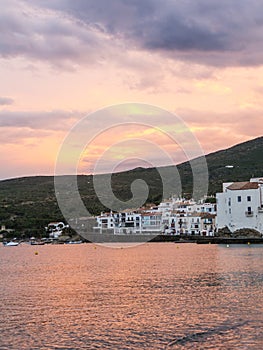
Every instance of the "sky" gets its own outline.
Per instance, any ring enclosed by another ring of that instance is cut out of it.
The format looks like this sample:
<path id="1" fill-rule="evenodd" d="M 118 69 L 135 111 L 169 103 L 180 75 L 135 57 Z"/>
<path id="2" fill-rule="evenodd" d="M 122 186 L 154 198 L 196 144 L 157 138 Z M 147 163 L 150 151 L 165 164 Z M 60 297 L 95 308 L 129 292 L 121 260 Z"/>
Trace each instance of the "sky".
<path id="1" fill-rule="evenodd" d="M 1 9 L 0 18 L 0 152 L 2 164 L 0 174 L 1 179 L 24 176 L 43 175 L 54 175 L 58 154 L 68 135 L 74 131 L 75 126 L 87 121 L 88 134 L 85 147 L 77 145 L 78 134 L 74 137 L 79 154 L 77 170 L 82 173 L 96 173 L 96 165 L 100 160 L 99 172 L 106 172 L 139 166 L 166 165 L 168 161 L 155 147 L 169 154 L 170 164 L 176 164 L 188 158 L 183 145 L 169 137 L 169 130 L 179 130 L 178 121 L 191 133 L 192 147 L 198 142 L 202 151 L 206 154 L 262 135 L 263 99 L 263 0 L 223 0 L 219 1 L 203 0 L 77 0 L 30 0 L 24 1 L 0 0 Z M 134 108 L 117 117 L 107 111 L 114 105 L 129 103 L 157 106 L 159 114 L 146 113 L 144 106 L 140 111 L 140 122 L 133 118 Z M 70 173 L 74 167 L 68 164 L 60 167 L 60 173 Z M 164 125 L 163 116 L 166 112 L 171 113 L 170 120 Z"/>

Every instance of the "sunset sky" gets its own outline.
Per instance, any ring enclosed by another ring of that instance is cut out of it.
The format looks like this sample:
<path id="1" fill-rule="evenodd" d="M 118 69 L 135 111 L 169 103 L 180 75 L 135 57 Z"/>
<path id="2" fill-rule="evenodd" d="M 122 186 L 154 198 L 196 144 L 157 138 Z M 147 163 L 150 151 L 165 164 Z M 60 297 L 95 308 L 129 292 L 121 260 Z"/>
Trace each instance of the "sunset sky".
<path id="1" fill-rule="evenodd" d="M 262 135 L 263 99 L 263 2 L 259 0 L 176 0 L 30 0 L 24 1 L 0 0 L 1 9 L 0 16 L 0 128 L 1 179 L 32 175 L 52 175 L 59 150 L 66 136 L 77 122 L 89 115 L 89 135 L 98 135 L 87 147 L 79 166 L 81 173 L 92 173 L 99 158 L 103 155 L 105 167 L 100 166 L 100 172 L 109 172 L 113 165 L 118 169 L 143 165 L 166 165 L 167 159 L 161 157 L 151 144 L 157 145 L 170 153 L 174 164 L 184 160 L 182 149 L 167 139 L 165 135 L 151 126 L 162 122 L 162 112 L 152 123 L 145 117 L 149 127 L 132 125 L 128 130 L 126 125 L 104 130 L 102 121 L 99 134 L 95 112 L 110 106 L 130 102 L 154 105 L 179 117 L 192 132 L 206 154 Z M 116 119 L 109 112 L 103 116 L 109 125 L 128 121 L 126 114 Z M 171 122 L 162 128 L 176 127 L 171 116 Z M 65 167 L 62 172 L 69 173 L 71 167 Z M 126 165 L 117 164 L 126 161 Z"/>

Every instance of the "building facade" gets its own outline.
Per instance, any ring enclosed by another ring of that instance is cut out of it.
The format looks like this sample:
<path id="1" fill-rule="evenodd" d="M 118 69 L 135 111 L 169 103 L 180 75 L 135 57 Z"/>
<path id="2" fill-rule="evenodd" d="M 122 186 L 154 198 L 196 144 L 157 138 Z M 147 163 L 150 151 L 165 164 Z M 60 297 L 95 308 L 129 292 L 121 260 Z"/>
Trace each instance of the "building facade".
<path id="1" fill-rule="evenodd" d="M 216 195 L 217 199 L 217 220 L 216 224 L 218 230 L 227 227 L 232 232 L 237 230 L 246 228 L 250 229 L 254 229 L 263 234 L 263 178 L 253 178 L 246 182 L 223 183 L 223 192 Z"/>
<path id="2" fill-rule="evenodd" d="M 187 200 L 173 198 L 164 202 L 160 203 L 160 205 L 149 208 L 141 208 L 135 211 L 128 210 L 116 213 L 101 213 L 101 215 L 96 217 L 97 225 L 93 228 L 96 233 L 111 232 L 114 234 L 150 234 L 154 233 L 158 234 L 179 235 L 206 235 L 210 236 L 214 235 L 215 227 L 216 205 L 209 203 L 197 203 L 192 200 Z"/>

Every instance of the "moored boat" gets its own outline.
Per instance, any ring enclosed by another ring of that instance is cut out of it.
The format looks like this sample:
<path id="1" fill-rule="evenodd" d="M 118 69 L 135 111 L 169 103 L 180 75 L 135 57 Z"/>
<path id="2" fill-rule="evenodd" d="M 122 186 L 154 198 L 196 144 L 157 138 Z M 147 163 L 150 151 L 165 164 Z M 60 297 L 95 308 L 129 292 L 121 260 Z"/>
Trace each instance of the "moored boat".
<path id="1" fill-rule="evenodd" d="M 81 240 L 75 240 L 77 241 L 73 241 L 65 242 L 68 244 L 80 244 L 84 242 Z"/>
<path id="2" fill-rule="evenodd" d="M 7 243 L 3 243 L 5 247 L 6 246 L 18 246 L 19 244 L 19 242 L 17 242 L 11 241 Z"/>
<path id="3" fill-rule="evenodd" d="M 33 245 L 45 245 L 45 242 L 43 241 L 31 241 L 30 244 Z"/>

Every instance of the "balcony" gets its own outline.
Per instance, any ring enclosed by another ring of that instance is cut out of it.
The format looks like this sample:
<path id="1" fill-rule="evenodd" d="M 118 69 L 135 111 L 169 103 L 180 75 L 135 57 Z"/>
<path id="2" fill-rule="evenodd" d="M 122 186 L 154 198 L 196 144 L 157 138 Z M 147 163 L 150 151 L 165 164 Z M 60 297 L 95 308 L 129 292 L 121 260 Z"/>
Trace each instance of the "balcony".
<path id="1" fill-rule="evenodd" d="M 245 214 L 247 217 L 253 217 L 254 213 L 251 211 L 246 211 Z"/>
<path id="2" fill-rule="evenodd" d="M 258 206 L 258 211 L 259 213 L 263 213 L 263 206 L 259 207 Z"/>

